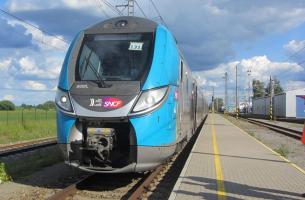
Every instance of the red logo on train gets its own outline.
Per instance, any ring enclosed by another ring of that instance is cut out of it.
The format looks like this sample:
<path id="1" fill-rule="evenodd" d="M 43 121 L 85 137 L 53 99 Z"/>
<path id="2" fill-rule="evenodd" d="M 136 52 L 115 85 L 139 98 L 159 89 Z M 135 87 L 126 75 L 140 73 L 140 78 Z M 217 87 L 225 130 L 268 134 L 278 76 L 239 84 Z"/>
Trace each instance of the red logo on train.
<path id="1" fill-rule="evenodd" d="M 112 97 L 106 97 L 102 98 L 103 100 L 103 107 L 106 108 L 113 108 L 111 109 L 119 108 L 123 106 L 123 101 L 120 99 Z"/>

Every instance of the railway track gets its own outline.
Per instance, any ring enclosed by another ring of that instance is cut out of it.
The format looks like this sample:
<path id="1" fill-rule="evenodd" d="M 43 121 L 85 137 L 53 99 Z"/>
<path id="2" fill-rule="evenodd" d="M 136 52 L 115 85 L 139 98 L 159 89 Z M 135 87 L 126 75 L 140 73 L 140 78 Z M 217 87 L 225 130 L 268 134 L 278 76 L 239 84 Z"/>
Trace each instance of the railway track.
<path id="1" fill-rule="evenodd" d="M 239 118 L 253 124 L 264 127 L 269 129 L 287 136 L 295 139 L 300 140 L 302 136 L 302 131 L 300 131 L 284 127 L 269 123 L 263 122 L 258 120 L 246 118 Z"/>
<path id="2" fill-rule="evenodd" d="M 56 145 L 57 143 L 57 141 L 55 137 L 54 138 L 50 138 L 42 139 L 31 141 L 13 144 L 12 145 L 0 146 L 0 157 L 10 156 L 11 155 L 25 152 L 30 151 L 37 149 L 44 148 L 50 146 Z"/>
<path id="3" fill-rule="evenodd" d="M 152 194 L 159 184 L 165 184 L 167 194 L 163 195 L 162 199 L 167 199 L 174 184 L 175 183 L 194 144 L 204 123 L 205 119 L 190 141 L 180 153 L 175 155 L 165 163 L 159 166 L 154 170 L 145 173 L 123 174 L 91 174 L 61 190 L 48 198 L 48 200 L 61 200 L 73 198 L 75 196 L 90 198 L 115 199 L 124 199 L 133 200 L 146 198 Z"/>

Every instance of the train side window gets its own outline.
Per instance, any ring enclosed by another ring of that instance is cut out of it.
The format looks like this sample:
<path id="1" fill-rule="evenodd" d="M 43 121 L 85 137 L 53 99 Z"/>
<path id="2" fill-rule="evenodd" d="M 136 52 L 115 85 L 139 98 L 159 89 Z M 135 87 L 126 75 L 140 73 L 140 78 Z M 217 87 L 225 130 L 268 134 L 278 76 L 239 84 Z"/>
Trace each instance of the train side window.
<path id="1" fill-rule="evenodd" d="M 180 68 L 180 80 L 182 83 L 183 79 L 183 62 L 181 59 Z"/>

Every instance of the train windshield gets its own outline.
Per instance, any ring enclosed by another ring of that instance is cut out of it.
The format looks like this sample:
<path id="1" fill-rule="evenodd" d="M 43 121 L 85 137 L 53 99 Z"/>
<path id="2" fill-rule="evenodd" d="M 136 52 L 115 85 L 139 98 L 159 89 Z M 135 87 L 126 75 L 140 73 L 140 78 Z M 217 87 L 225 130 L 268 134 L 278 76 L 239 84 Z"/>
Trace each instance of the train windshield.
<path id="1" fill-rule="evenodd" d="M 83 42 L 77 62 L 76 69 L 76 81 L 99 81 L 99 79 L 107 81 L 140 81 L 145 75 L 150 67 L 151 62 L 153 41 L 152 38 L 152 33 L 145 33 L 143 34 L 113 34 L 89 35 L 85 36 Z"/>

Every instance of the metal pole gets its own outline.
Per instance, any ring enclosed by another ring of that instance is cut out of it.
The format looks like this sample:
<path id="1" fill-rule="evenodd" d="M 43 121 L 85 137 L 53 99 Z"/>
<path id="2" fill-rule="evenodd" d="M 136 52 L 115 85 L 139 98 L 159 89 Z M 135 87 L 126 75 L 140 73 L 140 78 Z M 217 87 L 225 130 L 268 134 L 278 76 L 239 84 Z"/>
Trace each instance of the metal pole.
<path id="1" fill-rule="evenodd" d="M 238 77 L 237 68 L 237 64 L 235 68 L 236 74 L 236 89 L 235 93 L 236 91 L 235 97 L 236 95 L 236 100 L 235 98 L 236 102 L 235 101 L 236 104 L 236 118 L 238 119 L 239 112 L 238 99 L 238 89 L 237 91 L 238 85 Z"/>
<path id="2" fill-rule="evenodd" d="M 212 99 L 212 111 L 214 114 L 214 85 L 212 88 L 213 92 Z"/>
<path id="3" fill-rule="evenodd" d="M 274 82 L 271 76 L 270 77 L 270 120 L 273 120 L 273 104 L 274 90 L 274 84 L 273 84 Z"/>
<path id="4" fill-rule="evenodd" d="M 227 94 L 228 96 L 227 91 L 227 83 L 228 75 L 226 71 L 225 74 L 225 92 L 224 107 L 226 113 L 227 111 L 228 101 L 228 97 Z"/>
<path id="5" fill-rule="evenodd" d="M 251 77 L 250 79 L 251 74 L 251 70 L 247 70 L 249 82 L 248 83 L 248 113 L 250 113 L 251 109 L 250 110 L 251 98 Z"/>
<path id="6" fill-rule="evenodd" d="M 6 110 L 6 123 L 8 126 L 8 110 Z"/>
<path id="7" fill-rule="evenodd" d="M 23 114 L 24 109 L 22 107 L 22 111 L 21 120 L 22 126 L 24 126 L 24 112 Z"/>
<path id="8" fill-rule="evenodd" d="M 134 0 L 128 0 L 128 16 L 134 16 Z"/>

